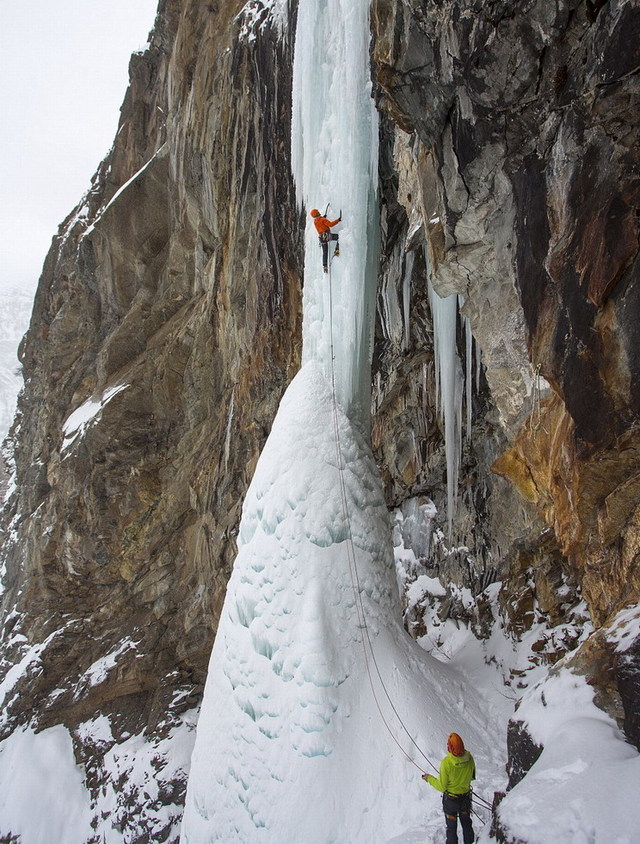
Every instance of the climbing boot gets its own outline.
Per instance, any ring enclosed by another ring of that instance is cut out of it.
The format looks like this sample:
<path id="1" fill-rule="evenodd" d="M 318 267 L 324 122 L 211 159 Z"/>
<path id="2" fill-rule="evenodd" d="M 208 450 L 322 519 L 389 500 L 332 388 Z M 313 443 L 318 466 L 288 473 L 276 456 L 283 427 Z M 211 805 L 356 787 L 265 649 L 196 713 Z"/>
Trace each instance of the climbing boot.
<path id="1" fill-rule="evenodd" d="M 340 252 L 339 247 L 336 247 L 335 251 L 334 252 L 334 257 L 336 257 L 340 255 Z"/>

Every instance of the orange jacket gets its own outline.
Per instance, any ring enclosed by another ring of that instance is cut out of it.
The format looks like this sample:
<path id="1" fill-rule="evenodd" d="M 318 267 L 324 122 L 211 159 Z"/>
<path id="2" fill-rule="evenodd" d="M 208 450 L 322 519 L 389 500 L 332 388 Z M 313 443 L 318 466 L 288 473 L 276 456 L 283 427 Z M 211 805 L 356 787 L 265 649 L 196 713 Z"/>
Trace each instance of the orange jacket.
<path id="1" fill-rule="evenodd" d="M 314 218 L 314 224 L 319 235 L 321 235 L 329 231 L 331 227 L 337 224 L 340 220 L 329 221 L 326 216 L 319 216 Z"/>

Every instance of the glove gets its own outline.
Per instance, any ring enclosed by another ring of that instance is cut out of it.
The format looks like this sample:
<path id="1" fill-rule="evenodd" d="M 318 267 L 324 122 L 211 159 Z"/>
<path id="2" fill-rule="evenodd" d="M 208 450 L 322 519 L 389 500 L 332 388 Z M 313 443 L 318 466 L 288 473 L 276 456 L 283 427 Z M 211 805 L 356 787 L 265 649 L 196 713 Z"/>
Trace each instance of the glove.
<path id="1" fill-rule="evenodd" d="M 338 222 L 341 222 L 342 218 L 341 215 L 338 219 Z"/>

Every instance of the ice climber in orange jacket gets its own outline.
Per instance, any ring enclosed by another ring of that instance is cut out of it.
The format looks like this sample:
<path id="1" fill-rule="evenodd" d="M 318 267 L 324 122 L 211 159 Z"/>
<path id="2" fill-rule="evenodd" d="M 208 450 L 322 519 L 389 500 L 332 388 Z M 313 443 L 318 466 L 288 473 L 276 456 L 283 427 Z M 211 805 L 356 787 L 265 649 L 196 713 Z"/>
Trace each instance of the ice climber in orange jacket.
<path id="1" fill-rule="evenodd" d="M 334 253 L 334 257 L 339 255 L 339 234 L 330 232 L 330 229 L 341 221 L 341 216 L 334 221 L 330 221 L 315 208 L 309 213 L 314 219 L 314 224 L 319 236 L 320 244 L 322 248 L 322 259 L 324 272 L 328 273 L 328 249 L 330 241 L 335 241 L 336 245 Z"/>

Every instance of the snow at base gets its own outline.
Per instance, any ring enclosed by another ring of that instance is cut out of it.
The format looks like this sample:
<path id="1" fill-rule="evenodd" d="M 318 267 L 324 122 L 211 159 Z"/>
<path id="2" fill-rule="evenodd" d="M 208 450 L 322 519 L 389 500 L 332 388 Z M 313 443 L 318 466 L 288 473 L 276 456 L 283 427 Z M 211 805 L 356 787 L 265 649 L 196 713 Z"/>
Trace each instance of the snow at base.
<path id="1" fill-rule="evenodd" d="M 407 635 L 400 623 L 389 521 L 373 458 L 366 443 L 344 414 L 338 411 L 349 522 L 344 519 L 335 449 L 331 390 L 319 368 L 307 363 L 288 388 L 244 502 L 238 553 L 228 590 L 211 659 L 190 773 L 182 837 L 184 844 L 211 842 L 302 842 L 314 844 L 395 840 L 408 830 L 442 826 L 439 797 L 420 780 L 421 771 L 433 771 L 422 753 L 439 765 L 447 733 L 454 728 L 463 732 L 483 771 L 492 771 L 479 788 L 490 799 L 503 739 L 483 714 L 479 697 L 468 694 L 462 674 L 428 656 Z M 354 542 L 357 568 L 355 579 L 349 563 L 349 534 Z M 368 630 L 376 663 L 362 648 Z M 357 594 L 362 598 L 367 631 L 359 620 Z M 386 698 L 386 689 L 407 733 Z M 414 763 L 397 747 L 397 740 Z"/>
<path id="2" fill-rule="evenodd" d="M 76 764 L 70 735 L 63 726 L 58 725 L 37 733 L 28 728 L 17 730 L 0 745 L 0 836 L 18 835 L 24 844 L 50 844 L 57 841 L 66 844 L 82 844 L 89 838 L 91 815 L 90 799 L 84 785 L 83 771 Z"/>
<path id="3" fill-rule="evenodd" d="M 18 728 L 0 743 L 0 840 L 32 844 L 121 844 L 140 840 L 176 842 L 181 818 L 180 792 L 184 787 L 195 736 L 196 711 L 184 712 L 172 727 L 167 727 L 163 738 L 151 739 L 143 734 L 115 740 L 108 717 L 101 715 L 80 725 L 76 732 L 83 745 L 93 749 L 95 760 L 91 767 L 92 791 L 87 788 L 84 769 L 76 763 L 71 735 L 63 725 L 57 725 L 37 733 L 28 727 Z M 132 815 L 131 806 L 139 809 Z"/>
<path id="4" fill-rule="evenodd" d="M 534 740 L 544 746 L 544 750 L 525 778 L 509 792 L 498 809 L 499 818 L 505 829 L 516 838 L 531 844 L 550 844 L 557 841 L 566 844 L 634 844 L 640 839 L 640 807 L 638 801 L 638 787 L 640 783 L 640 755 L 626 740 L 610 717 L 593 704 L 593 691 L 584 678 L 567 671 L 552 674 L 525 695 L 517 714 Z"/>

